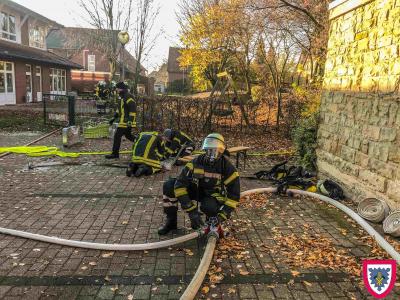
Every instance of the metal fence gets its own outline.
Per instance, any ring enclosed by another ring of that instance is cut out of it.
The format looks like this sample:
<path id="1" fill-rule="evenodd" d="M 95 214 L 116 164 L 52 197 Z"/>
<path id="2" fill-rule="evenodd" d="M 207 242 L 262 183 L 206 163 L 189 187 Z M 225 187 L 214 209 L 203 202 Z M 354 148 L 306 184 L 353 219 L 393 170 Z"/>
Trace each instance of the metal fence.
<path id="1" fill-rule="evenodd" d="M 252 127 L 257 125 L 258 112 L 260 104 L 252 102 L 242 104 L 218 99 L 198 99 L 179 97 L 163 96 L 147 97 L 140 96 L 136 97 L 137 109 L 137 123 L 140 131 L 153 130 L 160 131 L 166 128 L 172 128 L 182 130 L 193 136 L 198 136 L 213 131 L 219 131 L 223 132 L 230 131 L 240 132 L 247 128 L 247 123 Z M 84 95 L 86 97 L 47 94 L 43 94 L 44 119 L 46 124 L 55 124 L 65 126 L 70 125 L 83 125 L 88 122 L 93 123 L 103 123 L 113 115 L 115 104 L 110 101 L 104 102 L 97 100 L 94 95 Z M 249 121 L 245 121 L 245 115 Z"/>
<path id="2" fill-rule="evenodd" d="M 87 122 L 101 122 L 109 118 L 112 113 L 112 109 L 107 105 L 100 103 L 92 96 L 81 97 L 77 96 L 53 94 L 43 94 L 43 105 L 44 123 L 47 124 L 65 126 L 82 125 Z"/>
<path id="3" fill-rule="evenodd" d="M 203 134 L 212 131 L 241 131 L 247 127 L 245 120 L 245 114 L 251 127 L 257 124 L 257 111 L 259 103 L 250 102 L 239 105 L 239 103 L 234 103 L 217 99 L 199 99 L 165 96 L 157 96 L 155 97 L 140 97 L 136 99 L 138 110 L 138 125 L 141 130 L 161 130 L 165 128 L 174 128 L 185 131 L 189 134 L 196 135 Z"/>

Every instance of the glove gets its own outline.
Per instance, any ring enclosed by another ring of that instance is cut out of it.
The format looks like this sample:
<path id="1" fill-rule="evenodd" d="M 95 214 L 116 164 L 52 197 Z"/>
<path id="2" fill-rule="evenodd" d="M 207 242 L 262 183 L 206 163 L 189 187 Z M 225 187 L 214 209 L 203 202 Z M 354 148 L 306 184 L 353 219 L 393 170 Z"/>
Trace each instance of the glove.
<path id="1" fill-rule="evenodd" d="M 132 123 L 133 122 L 129 121 L 127 123 L 127 128 L 132 128 Z"/>
<path id="2" fill-rule="evenodd" d="M 229 219 L 231 215 L 229 211 L 230 210 L 226 208 L 226 206 L 222 205 L 217 215 L 218 217 L 219 222 L 220 224 L 224 222 Z"/>
<path id="3" fill-rule="evenodd" d="M 194 211 L 189 212 L 189 216 L 191 223 L 191 228 L 195 230 L 199 229 L 204 224 L 200 216 L 200 215 L 197 210 L 192 210 Z"/>
<path id="4" fill-rule="evenodd" d="M 112 126 L 115 120 L 114 118 L 109 120 L 109 125 Z"/>

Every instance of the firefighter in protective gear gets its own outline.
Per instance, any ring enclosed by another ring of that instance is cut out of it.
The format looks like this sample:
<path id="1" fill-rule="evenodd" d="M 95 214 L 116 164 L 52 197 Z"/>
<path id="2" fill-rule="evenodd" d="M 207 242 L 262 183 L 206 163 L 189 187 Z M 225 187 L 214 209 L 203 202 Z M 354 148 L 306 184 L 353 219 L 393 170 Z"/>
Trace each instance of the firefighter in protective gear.
<path id="1" fill-rule="evenodd" d="M 136 126 L 136 104 L 132 96 L 128 92 L 128 86 L 123 82 L 119 82 L 116 86 L 116 90 L 118 94 L 118 105 L 117 110 L 114 115 L 114 118 L 109 121 L 111 126 L 116 120 L 118 122 L 118 126 L 114 136 L 112 154 L 106 156 L 107 159 L 119 158 L 119 151 L 121 143 L 122 136 L 124 136 L 129 140 L 133 142 L 135 137 L 132 134 L 132 128 Z"/>
<path id="2" fill-rule="evenodd" d="M 193 141 L 188 135 L 181 131 L 170 129 L 166 129 L 163 134 L 166 141 L 165 146 L 166 158 L 171 157 L 176 157 L 181 149 L 184 148 L 181 152 L 179 156 L 182 157 L 190 155 L 194 151 L 195 147 L 195 143 Z"/>
<path id="3" fill-rule="evenodd" d="M 213 217 L 217 217 L 220 223 L 229 218 L 232 212 L 239 203 L 240 195 L 240 183 L 239 174 L 236 169 L 224 154 L 226 150 L 226 146 L 222 135 L 214 133 L 207 136 L 203 143 L 202 148 L 206 153 L 195 158 L 185 166 L 177 179 L 171 179 L 165 182 L 163 188 L 163 200 L 164 212 L 166 215 L 166 222 L 158 231 L 159 235 L 164 235 L 177 228 L 177 219 L 178 201 L 181 206 L 189 215 L 192 229 L 198 229 L 203 223 L 197 208 L 199 202 L 201 211 L 205 214 L 207 218 Z"/>
<path id="4" fill-rule="evenodd" d="M 161 170 L 161 162 L 164 158 L 164 153 L 163 140 L 158 132 L 141 132 L 138 136 L 133 146 L 133 151 L 132 162 L 128 166 L 126 173 L 129 177 L 133 175 L 136 177 L 143 175 L 151 175 Z"/>

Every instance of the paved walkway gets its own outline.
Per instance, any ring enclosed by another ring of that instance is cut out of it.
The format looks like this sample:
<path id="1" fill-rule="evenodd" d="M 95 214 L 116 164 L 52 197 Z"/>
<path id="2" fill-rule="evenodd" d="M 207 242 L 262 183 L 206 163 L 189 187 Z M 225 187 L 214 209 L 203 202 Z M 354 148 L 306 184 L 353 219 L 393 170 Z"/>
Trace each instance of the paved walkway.
<path id="1" fill-rule="evenodd" d="M 250 199 L 251 203 L 244 202 L 230 224 L 230 237 L 219 245 L 210 272 L 198 299 L 363 299 L 368 296 L 358 276 L 351 277 L 360 270 L 351 269 L 353 265 L 349 264 L 348 270 L 319 267 L 306 267 L 288 256 L 300 241 L 319 240 L 331 248 L 335 246 L 338 262 L 355 261 L 357 266 L 361 269 L 361 258 L 374 257 L 378 254 L 365 241 L 365 233 L 335 209 L 316 201 L 303 198 L 291 198 L 268 195 Z M 0 160 L 0 226 L 69 239 L 108 243 L 140 243 L 160 240 L 156 230 L 162 221 L 161 196 L 162 182 L 177 173 L 179 169 L 146 178 L 127 178 L 123 169 L 95 166 L 65 166 L 31 170 L 26 169 L 28 159 L 24 156 L 10 155 Z M 0 235 L 0 298 L 8 299 L 178 299 L 195 272 L 205 245 L 205 240 L 192 241 L 166 249 L 134 252 L 116 252 L 79 249 L 48 244 L 4 235 Z M 181 211 L 179 217 L 180 230 L 164 239 L 167 239 L 190 232 L 188 221 Z M 267 185 L 254 180 L 242 179 L 242 190 Z M 57 145 L 60 137 L 52 137 L 40 143 L 44 145 Z M 399 299 L 400 290 L 397 286 L 388 299 Z M 260 163 L 253 160 L 249 165 L 260 168 Z M 302 257 L 302 249 L 297 249 L 294 256 Z M 41 162 L 49 159 L 35 158 L 31 162 Z M 328 250 L 320 257 L 332 255 Z M 105 141 L 102 147 L 109 147 Z"/>

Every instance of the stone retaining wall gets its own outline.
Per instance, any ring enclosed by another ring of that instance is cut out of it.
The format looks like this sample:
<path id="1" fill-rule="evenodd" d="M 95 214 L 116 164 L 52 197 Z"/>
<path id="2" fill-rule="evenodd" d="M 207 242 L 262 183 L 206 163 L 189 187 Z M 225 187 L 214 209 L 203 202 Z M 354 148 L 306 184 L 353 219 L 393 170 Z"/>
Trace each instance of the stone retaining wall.
<path id="1" fill-rule="evenodd" d="M 324 81 L 324 90 L 321 103 L 321 118 L 318 136 L 318 166 L 321 173 L 343 184 L 349 196 L 357 200 L 367 196 L 376 196 L 386 200 L 392 208 L 400 208 L 400 95 L 399 91 L 400 79 L 400 0 L 373 1 L 363 0 L 339 1 L 332 2 L 330 12 L 331 24 L 326 67 Z"/>

